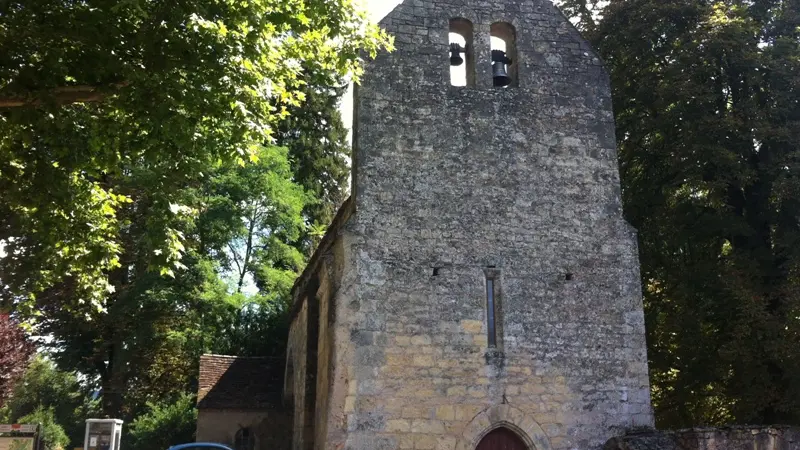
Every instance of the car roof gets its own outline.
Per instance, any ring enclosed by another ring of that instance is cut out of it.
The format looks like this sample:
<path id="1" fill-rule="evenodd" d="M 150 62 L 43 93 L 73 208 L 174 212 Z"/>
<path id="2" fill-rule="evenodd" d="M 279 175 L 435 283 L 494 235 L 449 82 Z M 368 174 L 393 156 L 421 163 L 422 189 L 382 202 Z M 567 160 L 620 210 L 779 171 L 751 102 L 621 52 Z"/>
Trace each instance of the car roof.
<path id="1" fill-rule="evenodd" d="M 179 450 L 191 448 L 209 448 L 223 450 L 232 450 L 232 449 L 224 445 L 216 443 L 206 442 L 195 442 L 193 443 L 188 443 L 172 446 L 167 450 Z"/>

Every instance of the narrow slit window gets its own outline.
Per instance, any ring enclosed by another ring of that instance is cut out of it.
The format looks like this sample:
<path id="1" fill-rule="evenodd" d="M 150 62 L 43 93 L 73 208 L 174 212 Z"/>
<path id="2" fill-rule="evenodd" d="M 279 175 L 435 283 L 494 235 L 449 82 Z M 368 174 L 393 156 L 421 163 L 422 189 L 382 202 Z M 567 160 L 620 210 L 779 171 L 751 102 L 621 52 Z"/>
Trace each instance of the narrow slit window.
<path id="1" fill-rule="evenodd" d="M 465 19 L 459 18 L 450 20 L 449 34 L 448 34 L 450 74 L 451 85 L 463 87 L 475 87 L 475 71 L 473 41 L 473 26 L 471 22 Z"/>
<path id="2" fill-rule="evenodd" d="M 494 87 L 515 87 L 519 86 L 518 68 L 519 67 L 516 41 L 516 31 L 512 24 L 502 22 L 498 22 L 491 25 L 491 56 L 493 80 Z"/>
<path id="3" fill-rule="evenodd" d="M 486 282 L 487 306 L 487 321 L 488 343 L 489 347 L 496 347 L 497 343 L 496 316 L 495 282 L 495 279 L 491 277 L 487 277 Z"/>
<path id="4" fill-rule="evenodd" d="M 252 435 L 250 428 L 240 428 L 237 432 L 235 436 L 235 440 L 234 447 L 237 450 L 252 450 L 255 446 L 255 441 Z"/>

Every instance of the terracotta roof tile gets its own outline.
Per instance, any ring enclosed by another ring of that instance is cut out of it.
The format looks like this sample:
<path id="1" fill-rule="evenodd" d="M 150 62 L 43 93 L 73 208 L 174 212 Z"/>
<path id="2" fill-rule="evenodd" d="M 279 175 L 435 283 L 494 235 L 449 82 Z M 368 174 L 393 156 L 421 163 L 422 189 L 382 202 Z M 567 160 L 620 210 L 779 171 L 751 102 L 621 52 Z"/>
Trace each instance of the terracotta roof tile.
<path id="1" fill-rule="evenodd" d="M 200 359 L 200 366 L 198 396 L 198 409 L 280 409 L 284 370 L 284 361 L 279 358 L 257 357 L 241 357 L 218 355 L 202 355 Z"/>

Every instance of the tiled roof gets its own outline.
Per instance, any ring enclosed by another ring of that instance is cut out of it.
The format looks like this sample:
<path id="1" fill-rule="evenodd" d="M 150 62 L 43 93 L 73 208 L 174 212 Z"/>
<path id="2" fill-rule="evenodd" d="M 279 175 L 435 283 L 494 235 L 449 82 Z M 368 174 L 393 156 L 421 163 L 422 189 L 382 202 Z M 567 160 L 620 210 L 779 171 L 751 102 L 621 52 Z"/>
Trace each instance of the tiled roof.
<path id="1" fill-rule="evenodd" d="M 199 385 L 198 392 L 198 409 L 281 409 L 281 397 L 283 386 L 284 362 L 281 358 L 253 357 L 241 357 L 218 355 L 202 355 L 200 359 Z"/>

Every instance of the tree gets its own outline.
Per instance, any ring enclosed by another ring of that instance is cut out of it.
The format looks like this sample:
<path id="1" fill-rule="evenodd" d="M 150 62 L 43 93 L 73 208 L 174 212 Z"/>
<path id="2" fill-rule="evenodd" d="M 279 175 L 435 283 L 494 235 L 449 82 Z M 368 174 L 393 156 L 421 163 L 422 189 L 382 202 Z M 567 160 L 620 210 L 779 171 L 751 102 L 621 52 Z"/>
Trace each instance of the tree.
<path id="1" fill-rule="evenodd" d="M 256 153 L 257 162 L 246 166 L 227 165 L 212 173 L 202 193 L 205 212 L 200 217 L 198 234 L 204 251 L 209 253 L 235 274 L 235 290 L 240 293 L 248 276 L 254 277 L 256 282 L 267 291 L 275 295 L 285 295 L 299 270 L 303 267 L 305 262 L 303 256 L 290 244 L 298 239 L 305 226 L 303 222 L 302 211 L 309 199 L 302 187 L 294 183 L 285 148 L 265 147 Z"/>
<path id="2" fill-rule="evenodd" d="M 218 323 L 214 324 L 207 324 L 208 345 L 206 348 L 209 353 L 243 356 L 265 356 L 280 357 L 285 355 L 287 340 L 289 331 L 288 302 L 285 298 L 276 298 L 259 295 L 249 297 L 239 294 L 235 294 L 228 297 L 228 301 L 220 305 L 215 315 L 211 317 Z"/>
<path id="3" fill-rule="evenodd" d="M 128 436 L 130 443 L 126 446 L 134 450 L 165 449 L 173 445 L 194 441 L 197 418 L 197 411 L 195 407 L 196 397 L 190 394 L 183 394 L 175 401 L 152 404 L 148 404 L 147 411 L 135 419 L 130 425 Z"/>
<path id="4" fill-rule="evenodd" d="M 209 167 L 201 186 L 186 186 L 179 194 L 182 208 L 197 210 L 198 214 L 181 214 L 178 219 L 166 218 L 182 236 L 183 268 L 165 277 L 152 270 L 151 250 L 163 222 L 150 214 L 153 194 L 147 192 L 153 174 L 145 167 L 132 167 L 129 175 L 121 180 L 130 188 L 141 192 L 139 199 L 118 211 L 128 224 L 122 231 L 123 267 L 110 273 L 109 280 L 112 287 L 101 300 L 102 310 L 84 301 L 71 282 L 58 283 L 38 296 L 36 321 L 40 332 L 51 336 L 53 356 L 60 366 L 98 379 L 102 390 L 102 408 L 105 415 L 131 419 L 147 404 L 168 399 L 192 388 L 196 378 L 196 361 L 214 340 L 209 334 L 220 332 L 218 327 L 232 327 L 239 309 L 232 304 L 220 276 L 227 268 L 236 272 L 235 290 L 241 290 L 246 275 L 252 275 L 266 298 L 283 303 L 294 278 L 304 264 L 303 256 L 289 243 L 297 239 L 303 227 L 301 212 L 306 200 L 304 190 L 291 181 L 292 176 L 285 149 L 266 147 L 255 152 L 256 161 L 243 165 L 222 162 L 216 167 Z"/>
<path id="5" fill-rule="evenodd" d="M 308 93 L 330 92 L 320 80 L 358 78 L 361 51 L 371 54 L 390 43 L 387 37 L 358 13 L 350 0 L 316 0 L 237 2 L 206 0 L 197 2 L 33 0 L 4 2 L 0 9 L 0 181 L 0 302 L 10 305 L 41 333 L 51 337 L 52 358 L 61 368 L 83 374 L 101 388 L 103 414 L 131 420 L 152 404 L 173 400 L 195 388 L 197 356 L 210 349 L 221 348 L 252 353 L 274 352 L 285 337 L 273 333 L 284 325 L 288 289 L 306 260 L 300 252 L 308 218 L 302 211 L 313 203 L 293 178 L 286 151 L 272 146 L 280 122 L 297 112 Z M 235 290 L 242 290 L 250 277 L 260 292 L 254 299 L 228 291 L 220 275 L 236 271 Z M 341 178 L 338 169 L 313 164 L 314 155 L 303 160 L 316 171 Z"/>
<path id="6" fill-rule="evenodd" d="M 34 348 L 22 329 L 8 314 L 0 314 L 0 408 L 11 394 L 14 386 L 17 381 L 23 374 L 28 364 L 29 359 L 34 352 Z"/>
<path id="7" fill-rule="evenodd" d="M 60 450 L 65 448 L 69 443 L 69 439 L 62 426 L 57 423 L 53 408 L 38 407 L 31 413 L 18 419 L 20 423 L 38 424 L 41 425 L 41 439 L 43 443 L 43 448 L 47 450 Z"/>
<path id="8" fill-rule="evenodd" d="M 296 181 L 312 194 L 317 201 L 307 203 L 303 211 L 309 226 L 298 246 L 305 254 L 311 254 L 322 235 L 346 197 L 350 172 L 348 161 L 350 154 L 350 146 L 348 140 L 348 132 L 342 121 L 338 106 L 347 85 L 342 79 L 322 78 L 306 71 L 303 78 L 307 83 L 303 89 L 305 100 L 301 106 L 293 106 L 289 108 L 289 116 L 279 124 L 276 130 L 277 143 L 289 149 L 289 155 Z"/>
<path id="9" fill-rule="evenodd" d="M 190 388 L 192 380 L 192 368 L 195 364 L 187 354 L 193 345 L 193 329 L 207 299 L 205 289 L 218 283 L 217 275 L 212 268 L 194 255 L 188 254 L 186 258 L 187 268 L 171 279 L 146 270 L 135 270 L 113 294 L 109 294 L 104 303 L 106 311 L 99 311 L 90 304 L 81 304 L 66 291 L 40 301 L 39 329 L 52 337 L 51 348 L 53 358 L 61 367 L 76 371 L 98 380 L 101 390 L 102 414 L 128 420 L 135 416 L 147 401 L 159 400 Z"/>
<path id="10" fill-rule="evenodd" d="M 643 281 L 654 399 L 659 426 L 674 427 L 735 421 L 753 423 L 800 423 L 800 352 L 800 324 L 796 321 L 800 310 L 800 127 L 800 4 L 780 1 L 696 1 L 611 0 L 597 18 L 585 13 L 579 18 L 611 72 L 625 209 L 630 222 L 639 230 Z M 571 11 L 582 11 L 592 4 L 579 0 L 567 2 Z"/>
<path id="11" fill-rule="evenodd" d="M 12 395 L 0 411 L 0 422 L 6 420 L 11 423 L 22 423 L 24 417 L 31 415 L 52 414 L 54 423 L 63 428 L 73 446 L 78 446 L 84 439 L 85 419 L 95 414 L 97 409 L 96 402 L 91 399 L 90 386 L 82 385 L 75 374 L 59 370 L 52 361 L 38 354 L 31 362 L 24 374 L 14 386 Z"/>
<path id="12" fill-rule="evenodd" d="M 179 191 L 201 179 L 207 169 L 218 161 L 248 161 L 262 143 L 270 141 L 276 123 L 303 100 L 301 66 L 320 74 L 359 77 L 359 52 L 373 54 L 390 40 L 355 9 L 351 0 L 271 0 L 248 2 L 213 0 L 185 2 L 91 0 L 84 2 L 57 0 L 12 0 L 0 4 L 0 221 L 0 243 L 7 249 L 0 263 L 4 300 L 31 309 L 31 298 L 62 280 L 71 283 L 73 294 L 99 308 L 114 282 L 109 280 L 110 272 L 125 267 L 123 233 L 131 219 L 124 216 L 125 205 L 147 203 L 146 213 L 152 222 L 150 265 L 168 271 L 181 264 L 183 239 L 175 224 L 187 211 L 180 207 Z M 144 166 L 150 184 L 132 186 L 123 181 Z"/>

